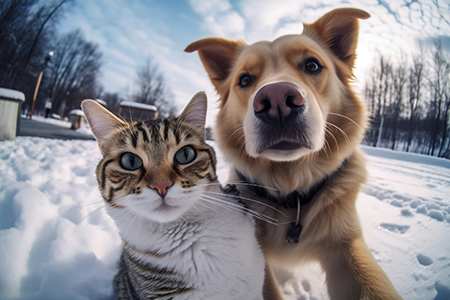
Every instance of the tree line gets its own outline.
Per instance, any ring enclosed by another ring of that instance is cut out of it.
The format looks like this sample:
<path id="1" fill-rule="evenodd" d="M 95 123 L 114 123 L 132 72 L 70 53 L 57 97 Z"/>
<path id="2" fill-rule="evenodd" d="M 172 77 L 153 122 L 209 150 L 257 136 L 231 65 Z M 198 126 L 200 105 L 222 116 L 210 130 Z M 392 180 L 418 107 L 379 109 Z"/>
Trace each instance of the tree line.
<path id="1" fill-rule="evenodd" d="M 15 89 L 24 92 L 26 100 L 22 107 L 22 113 L 29 114 L 35 90 L 40 73 L 44 71 L 38 94 L 36 100 L 34 113 L 43 115 L 47 101 L 51 104 L 51 113 L 64 117 L 73 109 L 79 109 L 82 100 L 88 98 L 94 99 L 101 98 L 106 101 L 111 110 L 117 112 L 120 101 L 125 100 L 137 101 L 157 106 L 162 117 L 175 113 L 176 108 L 171 103 L 172 94 L 162 73 L 158 71 L 158 66 L 150 59 L 137 70 L 136 83 L 131 92 L 123 100 L 118 94 L 106 91 L 99 81 L 104 63 L 103 55 L 98 45 L 94 42 L 88 41 L 80 29 L 64 34 L 60 34 L 57 29 L 59 23 L 64 16 L 65 9 L 73 4 L 73 0 L 1 0 L 0 5 L 0 87 Z"/>
<path id="2" fill-rule="evenodd" d="M 424 46 L 420 45 L 418 53 L 410 55 L 403 54 L 400 59 L 395 61 L 380 54 L 376 62 L 371 68 L 365 84 L 364 91 L 370 114 L 370 128 L 364 140 L 364 144 L 374 146 L 441 157 L 450 158 L 449 120 L 450 100 L 450 60 L 448 52 L 444 48 L 441 40 L 435 40 L 431 49 L 425 50 Z"/>

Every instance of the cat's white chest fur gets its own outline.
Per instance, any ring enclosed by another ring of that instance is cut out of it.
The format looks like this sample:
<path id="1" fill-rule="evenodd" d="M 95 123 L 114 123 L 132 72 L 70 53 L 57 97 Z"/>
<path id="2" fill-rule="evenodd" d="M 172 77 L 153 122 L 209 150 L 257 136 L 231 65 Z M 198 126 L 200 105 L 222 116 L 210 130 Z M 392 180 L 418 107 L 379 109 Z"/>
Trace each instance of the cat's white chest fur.
<path id="1" fill-rule="evenodd" d="M 262 287 L 264 279 L 264 259 L 255 235 L 253 220 L 248 216 L 211 203 L 206 205 L 198 205 L 187 212 L 180 220 L 167 223 L 159 223 L 147 220 L 139 216 L 135 217 L 130 214 L 126 217 L 122 209 L 108 207 L 108 212 L 115 221 L 125 242 L 133 247 L 136 258 L 158 267 L 170 270 L 180 275 L 182 279 L 192 290 L 174 299 L 262 299 Z"/>

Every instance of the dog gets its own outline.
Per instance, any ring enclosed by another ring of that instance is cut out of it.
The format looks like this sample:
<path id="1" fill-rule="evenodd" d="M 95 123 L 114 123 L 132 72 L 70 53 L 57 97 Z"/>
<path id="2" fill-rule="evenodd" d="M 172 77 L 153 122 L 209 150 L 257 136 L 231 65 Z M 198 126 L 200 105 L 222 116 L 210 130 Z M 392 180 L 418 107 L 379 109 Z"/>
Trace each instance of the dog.
<path id="1" fill-rule="evenodd" d="M 324 270 L 330 299 L 402 299 L 365 244 L 355 204 L 359 189 L 366 179 L 365 159 L 357 145 L 362 141 L 367 124 L 366 106 L 356 95 L 351 86 L 360 19 L 366 19 L 371 16 L 365 11 L 349 8 L 332 10 L 313 23 L 304 24 L 303 34 L 282 36 L 271 42 L 263 41 L 248 46 L 243 40 L 235 41 L 218 38 L 207 38 L 193 42 L 186 48 L 186 52 L 197 52 L 220 98 L 220 106 L 215 131 L 217 144 L 232 165 L 229 181 L 240 182 L 239 191 L 248 199 L 258 199 L 259 204 L 248 200 L 247 206 L 264 215 L 278 219 L 279 225 L 258 221 L 258 238 L 267 261 L 264 299 L 283 299 L 273 274 L 272 266 L 282 267 L 312 260 L 318 261 Z"/>

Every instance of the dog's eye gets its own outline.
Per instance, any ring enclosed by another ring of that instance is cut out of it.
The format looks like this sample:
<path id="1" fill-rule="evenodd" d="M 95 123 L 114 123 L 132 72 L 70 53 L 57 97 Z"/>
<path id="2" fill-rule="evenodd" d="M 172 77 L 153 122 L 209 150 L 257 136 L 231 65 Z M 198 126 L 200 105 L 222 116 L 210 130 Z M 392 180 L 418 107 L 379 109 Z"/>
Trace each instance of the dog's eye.
<path id="1" fill-rule="evenodd" d="M 242 74 L 239 79 L 239 85 L 241 88 L 245 88 L 250 86 L 253 82 L 253 77 L 250 75 L 246 73 L 244 74 Z"/>
<path id="2" fill-rule="evenodd" d="M 323 68 L 317 60 L 313 58 L 314 59 L 309 59 L 304 62 L 304 67 L 303 67 L 305 71 L 311 74 L 317 74 L 321 72 Z"/>

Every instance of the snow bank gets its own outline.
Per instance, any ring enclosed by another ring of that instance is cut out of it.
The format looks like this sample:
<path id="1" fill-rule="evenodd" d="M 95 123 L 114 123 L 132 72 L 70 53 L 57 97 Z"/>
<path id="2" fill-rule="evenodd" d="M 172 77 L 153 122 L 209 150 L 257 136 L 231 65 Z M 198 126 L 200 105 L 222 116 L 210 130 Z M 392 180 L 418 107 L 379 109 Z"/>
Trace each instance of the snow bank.
<path id="1" fill-rule="evenodd" d="M 120 239 L 112 221 L 105 213 L 95 178 L 95 167 L 101 156 L 95 141 L 66 141 L 24 137 L 19 137 L 14 141 L 0 142 L 0 299 L 114 299 L 112 283 L 120 250 Z M 369 181 L 358 198 L 357 206 L 367 243 L 375 257 L 405 299 L 450 299 L 450 197 L 450 169 L 430 162 L 427 158 L 420 157 L 414 162 L 404 156 L 398 157 L 383 150 L 364 148 L 368 155 Z M 328 299 L 324 282 L 324 276 L 318 266 L 312 264 L 290 271 L 278 271 L 280 283 L 287 299 Z M 228 168 L 219 154 L 218 176 L 222 182 L 226 181 Z"/>
<path id="2" fill-rule="evenodd" d="M 4 88 L 0 88 L 0 98 L 13 100 L 20 101 L 25 101 L 25 96 L 23 92 L 15 90 Z"/>

